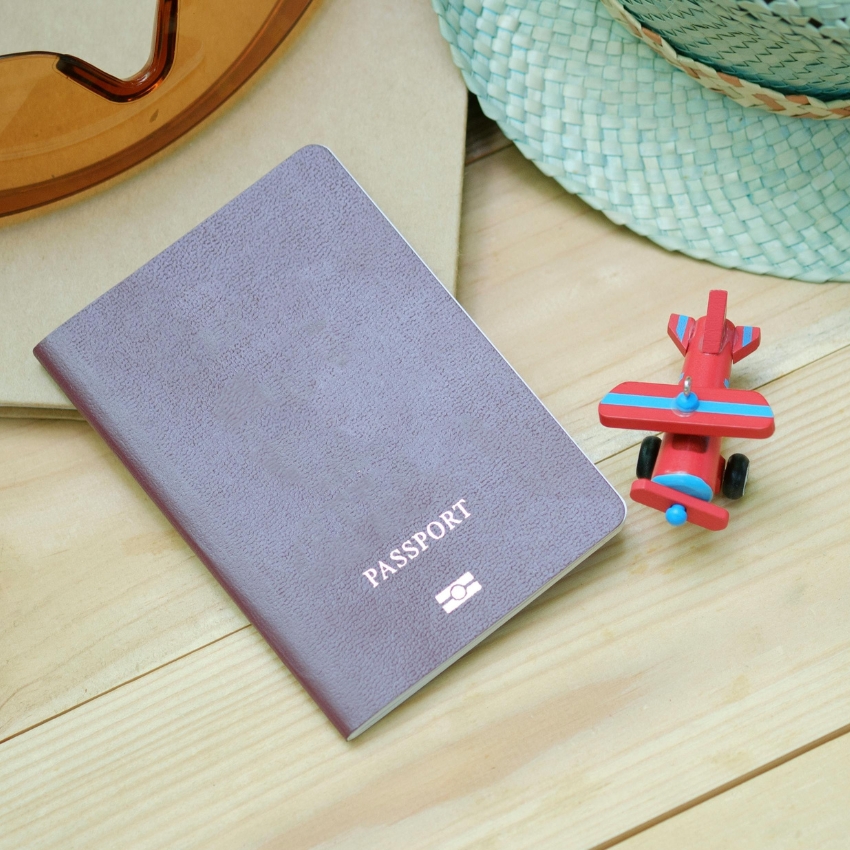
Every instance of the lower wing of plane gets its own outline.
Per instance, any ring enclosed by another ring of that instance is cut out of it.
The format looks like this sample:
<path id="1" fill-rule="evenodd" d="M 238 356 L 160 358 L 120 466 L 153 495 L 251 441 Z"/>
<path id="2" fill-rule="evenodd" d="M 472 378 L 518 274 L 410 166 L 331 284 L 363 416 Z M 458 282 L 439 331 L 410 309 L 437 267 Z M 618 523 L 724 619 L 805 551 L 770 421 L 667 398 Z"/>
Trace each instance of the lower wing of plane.
<path id="1" fill-rule="evenodd" d="M 599 406 L 600 422 L 608 427 L 710 436 L 768 438 L 775 430 L 774 415 L 765 398 L 757 392 L 746 390 L 695 388 L 686 399 L 679 385 L 638 382 L 626 382 L 617 386 L 602 399 Z"/>

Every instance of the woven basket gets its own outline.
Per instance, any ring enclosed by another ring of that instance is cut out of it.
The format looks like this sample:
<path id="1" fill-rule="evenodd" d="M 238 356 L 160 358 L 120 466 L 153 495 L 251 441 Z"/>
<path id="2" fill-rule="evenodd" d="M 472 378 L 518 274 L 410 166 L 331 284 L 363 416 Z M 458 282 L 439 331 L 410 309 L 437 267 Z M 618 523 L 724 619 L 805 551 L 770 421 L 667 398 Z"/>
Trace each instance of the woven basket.
<path id="1" fill-rule="evenodd" d="M 818 121 L 744 108 L 729 98 L 707 88 L 672 65 L 619 24 L 597 0 L 432 0 L 443 34 L 470 90 L 478 96 L 483 109 L 540 169 L 612 219 L 668 248 L 725 266 L 810 281 L 850 280 L 850 123 L 843 121 Z"/>

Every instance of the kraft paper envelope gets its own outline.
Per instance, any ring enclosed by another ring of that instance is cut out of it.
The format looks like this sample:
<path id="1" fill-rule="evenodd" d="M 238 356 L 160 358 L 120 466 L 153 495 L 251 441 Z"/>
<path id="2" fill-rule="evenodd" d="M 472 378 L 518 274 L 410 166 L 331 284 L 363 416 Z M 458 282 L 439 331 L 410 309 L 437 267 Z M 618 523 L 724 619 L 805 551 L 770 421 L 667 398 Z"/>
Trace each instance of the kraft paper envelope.
<path id="1" fill-rule="evenodd" d="M 32 347 L 49 332 L 169 245 L 299 148 L 312 142 L 329 146 L 449 290 L 454 288 L 465 136 L 466 94 L 427 0 L 315 0 L 303 19 L 278 51 L 248 84 L 199 128 L 129 174 L 51 208 L 0 219 L 0 415 L 76 416 L 70 403 L 33 357 Z"/>

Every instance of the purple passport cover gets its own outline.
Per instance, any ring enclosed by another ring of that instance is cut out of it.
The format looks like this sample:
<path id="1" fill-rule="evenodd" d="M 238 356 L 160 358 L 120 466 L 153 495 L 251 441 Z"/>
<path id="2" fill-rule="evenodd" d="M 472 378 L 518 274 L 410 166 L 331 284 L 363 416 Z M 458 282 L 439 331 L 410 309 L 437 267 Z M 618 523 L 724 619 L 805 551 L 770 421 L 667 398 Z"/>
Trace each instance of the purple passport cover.
<path id="1" fill-rule="evenodd" d="M 50 334 L 35 349 L 36 356 L 209 568 L 343 735 L 351 738 L 462 653 L 616 531 L 624 520 L 625 504 L 331 153 L 320 146 L 302 149 L 159 255 Z"/>

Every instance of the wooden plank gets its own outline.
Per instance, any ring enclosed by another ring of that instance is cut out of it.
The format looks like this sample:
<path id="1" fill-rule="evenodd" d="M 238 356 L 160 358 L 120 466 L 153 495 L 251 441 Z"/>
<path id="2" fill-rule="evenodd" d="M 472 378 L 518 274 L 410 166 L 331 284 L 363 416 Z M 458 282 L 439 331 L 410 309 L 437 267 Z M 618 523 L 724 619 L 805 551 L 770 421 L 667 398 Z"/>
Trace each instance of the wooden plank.
<path id="1" fill-rule="evenodd" d="M 739 386 L 756 386 L 850 343 L 850 286 L 810 285 L 730 272 L 666 252 L 616 226 L 564 192 L 511 147 L 468 167 L 462 237 L 461 299 L 476 320 L 595 461 L 635 443 L 642 435 L 600 428 L 595 415 L 600 395 L 624 379 L 665 380 L 678 374 L 680 357 L 664 331 L 672 310 L 700 310 L 712 285 L 730 288 L 730 317 L 762 325 L 765 340 L 761 350 L 737 367 L 735 380 Z M 220 637 L 245 624 L 241 615 L 95 435 L 84 424 L 1 421 L 0 430 L 0 574 L 3 650 L 0 654 L 0 740 Z"/>
<path id="2" fill-rule="evenodd" d="M 0 422 L 0 733 L 1 740 L 246 624 L 244 617 L 92 429 L 83 422 L 8 419 Z"/>
<path id="3" fill-rule="evenodd" d="M 731 530 L 714 535 L 689 527 L 673 530 L 654 512 L 634 506 L 622 535 L 356 743 L 345 744 L 250 627 L 0 745 L 0 797 L 5 803 L 0 847 L 86 846 L 303 848 L 324 844 L 345 848 L 594 847 L 837 729 L 850 718 L 850 625 L 843 600 L 850 598 L 850 505 L 845 498 L 850 465 L 847 401 L 837 392 L 850 368 L 850 347 L 781 379 L 766 388 L 779 424 L 775 439 L 746 445 L 754 465 L 750 493 L 732 508 Z M 632 477 L 633 451 L 601 464 L 622 493 Z"/>
<path id="4" fill-rule="evenodd" d="M 850 833 L 850 773 L 847 768 L 850 763 L 850 734 L 846 734 L 816 748 L 617 845 L 618 850 L 678 850 L 684 846 L 692 850 L 726 850 L 731 847 L 766 848 L 773 850 L 846 850 Z"/>
<path id="5" fill-rule="evenodd" d="M 732 386 L 753 389 L 850 343 L 850 288 L 844 284 L 813 285 L 727 270 L 666 251 L 620 227 L 563 190 L 511 147 L 467 167 L 462 221 L 458 299 L 591 458 L 598 460 L 639 441 L 642 434 L 599 429 L 596 407 L 603 394 L 625 380 L 668 382 L 677 380 L 683 359 L 665 333 L 670 312 L 704 315 L 710 288 L 729 289 L 728 317 L 735 323 L 761 326 L 762 348 L 733 369 Z"/>

